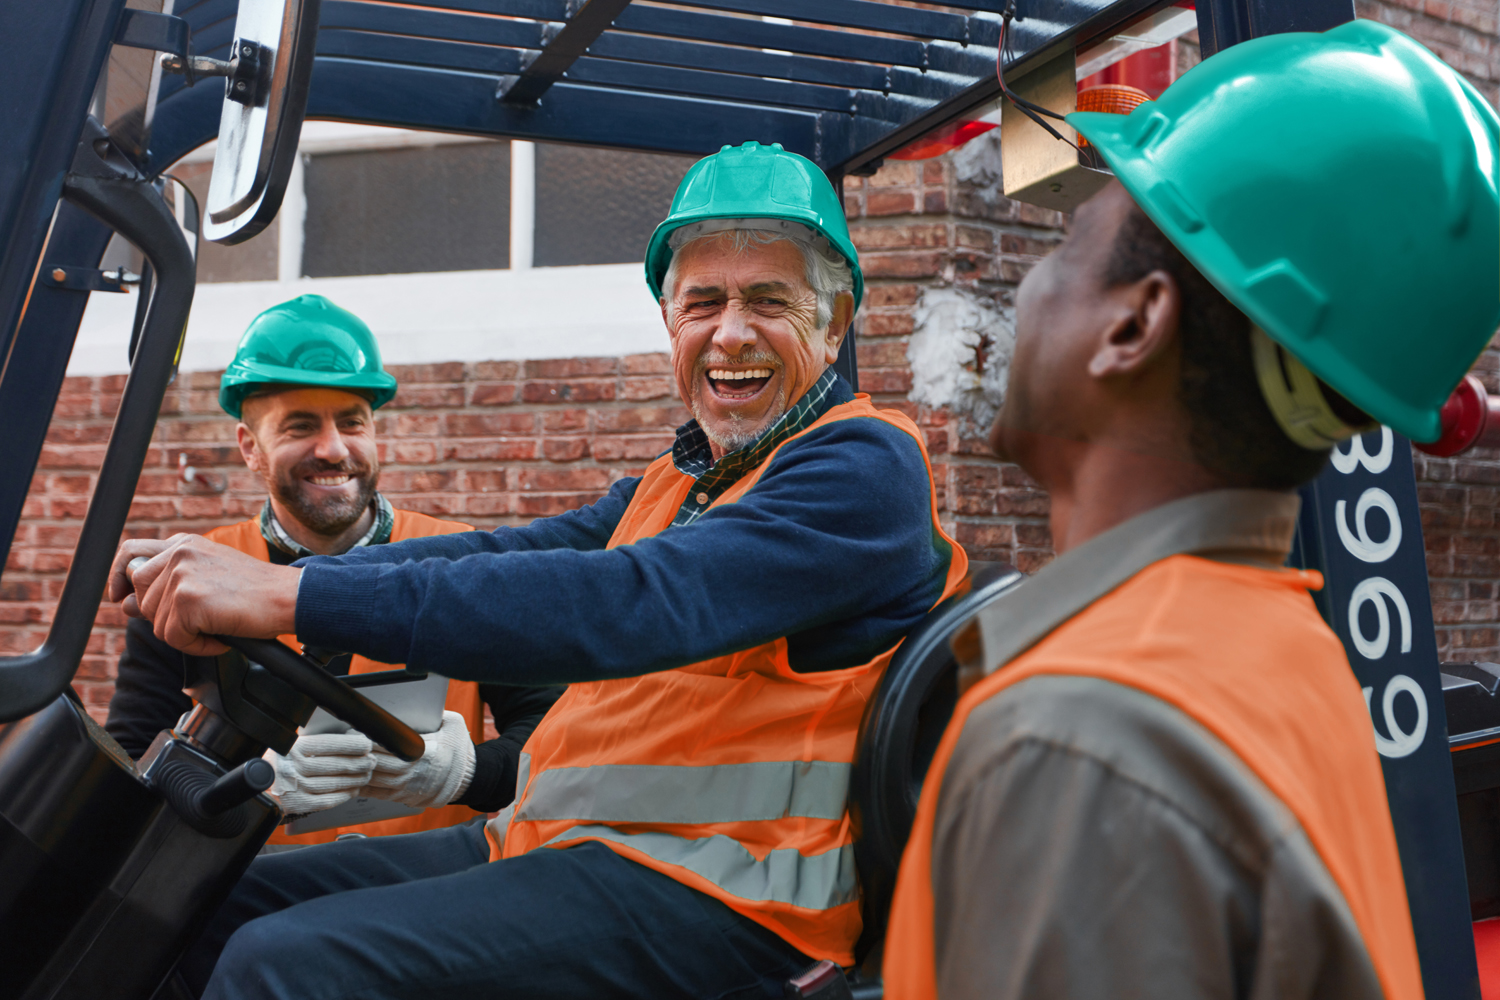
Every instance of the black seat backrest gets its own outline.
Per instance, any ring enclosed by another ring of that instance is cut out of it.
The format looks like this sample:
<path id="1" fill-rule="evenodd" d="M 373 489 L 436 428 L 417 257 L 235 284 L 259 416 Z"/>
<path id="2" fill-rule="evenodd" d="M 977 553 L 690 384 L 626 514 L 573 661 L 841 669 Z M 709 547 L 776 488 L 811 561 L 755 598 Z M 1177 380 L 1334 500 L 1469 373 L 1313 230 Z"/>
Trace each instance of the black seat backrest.
<path id="1" fill-rule="evenodd" d="M 1019 584 L 1025 576 L 1005 563 L 971 563 L 967 586 L 932 610 L 909 634 L 894 657 L 863 717 L 850 789 L 850 806 L 856 832 L 855 854 L 861 885 L 864 929 L 855 952 L 860 961 L 884 936 L 897 869 L 914 820 L 923 780 L 957 701 L 957 666 L 948 642 L 982 608 Z"/>

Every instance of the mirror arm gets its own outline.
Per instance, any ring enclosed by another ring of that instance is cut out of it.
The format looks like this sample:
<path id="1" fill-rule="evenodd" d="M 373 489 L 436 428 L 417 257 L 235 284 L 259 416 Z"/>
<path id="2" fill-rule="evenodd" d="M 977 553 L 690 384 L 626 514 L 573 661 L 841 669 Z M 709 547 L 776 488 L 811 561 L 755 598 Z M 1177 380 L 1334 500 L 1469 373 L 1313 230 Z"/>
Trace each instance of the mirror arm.
<path id="1" fill-rule="evenodd" d="M 194 260 L 173 214 L 153 185 L 113 151 L 101 126 L 91 119 L 87 124 L 72 171 L 64 180 L 62 196 L 102 221 L 142 251 L 154 266 L 157 284 L 70 569 L 45 644 L 29 654 L 0 658 L 0 723 L 22 718 L 46 706 L 70 684 L 86 647 L 128 513 L 189 314 L 195 286 Z"/>
<path id="2" fill-rule="evenodd" d="M 259 104 L 263 90 L 262 65 L 268 54 L 258 43 L 237 39 L 233 47 L 234 56 L 227 61 L 203 56 L 182 56 L 171 54 L 163 54 L 159 60 L 163 71 L 186 76 L 187 86 L 193 86 L 199 78 L 228 77 L 226 96 L 229 100 L 249 106 Z"/>

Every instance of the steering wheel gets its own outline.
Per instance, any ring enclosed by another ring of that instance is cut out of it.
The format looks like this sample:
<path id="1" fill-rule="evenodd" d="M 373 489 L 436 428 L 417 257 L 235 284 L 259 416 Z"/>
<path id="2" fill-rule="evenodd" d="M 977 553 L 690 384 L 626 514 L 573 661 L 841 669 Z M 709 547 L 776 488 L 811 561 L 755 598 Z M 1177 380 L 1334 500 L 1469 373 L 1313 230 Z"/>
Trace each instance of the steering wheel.
<path id="1" fill-rule="evenodd" d="M 335 717 L 361 732 L 402 761 L 415 761 L 424 754 L 425 742 L 420 734 L 386 710 L 326 671 L 316 662 L 275 640 L 214 635 L 214 639 L 238 651 L 295 690 L 308 697 Z M 127 565 L 127 574 L 132 575 L 138 566 L 148 561 L 145 557 L 136 557 Z"/>
<path id="2" fill-rule="evenodd" d="M 332 715 L 361 732 L 395 756 L 405 761 L 415 761 L 424 754 L 425 744 L 424 738 L 408 725 L 358 691 L 324 670 L 315 661 L 295 652 L 277 640 L 214 635 L 213 638 L 237 650 L 294 689 L 310 698 Z"/>

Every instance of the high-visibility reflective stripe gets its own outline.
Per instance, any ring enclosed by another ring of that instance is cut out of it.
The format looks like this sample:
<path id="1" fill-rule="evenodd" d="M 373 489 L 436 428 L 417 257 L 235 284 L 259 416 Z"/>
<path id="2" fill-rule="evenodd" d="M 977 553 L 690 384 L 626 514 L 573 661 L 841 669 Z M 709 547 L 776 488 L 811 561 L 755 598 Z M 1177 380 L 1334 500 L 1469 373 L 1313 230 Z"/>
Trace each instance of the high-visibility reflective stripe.
<path id="1" fill-rule="evenodd" d="M 546 842 L 543 847 L 575 840 L 601 840 L 627 845 L 654 859 L 686 869 L 710 881 L 728 894 L 753 902 L 777 902 L 815 910 L 827 909 L 859 899 L 852 844 L 822 854 L 805 856 L 793 848 L 772 850 L 760 861 L 737 841 L 722 835 L 690 840 L 659 832 L 625 833 L 606 826 L 581 826 L 570 829 Z"/>
<path id="2" fill-rule="evenodd" d="M 517 773 L 517 781 L 513 803 L 519 803 L 525 792 L 531 765 L 531 755 L 524 751 L 519 755 Z"/>
<path id="3" fill-rule="evenodd" d="M 692 824 L 776 820 L 791 817 L 839 820 L 845 813 L 851 764 L 820 761 L 775 761 L 703 766 L 610 765 L 550 768 L 537 775 L 516 814 L 516 820 L 574 820 Z"/>

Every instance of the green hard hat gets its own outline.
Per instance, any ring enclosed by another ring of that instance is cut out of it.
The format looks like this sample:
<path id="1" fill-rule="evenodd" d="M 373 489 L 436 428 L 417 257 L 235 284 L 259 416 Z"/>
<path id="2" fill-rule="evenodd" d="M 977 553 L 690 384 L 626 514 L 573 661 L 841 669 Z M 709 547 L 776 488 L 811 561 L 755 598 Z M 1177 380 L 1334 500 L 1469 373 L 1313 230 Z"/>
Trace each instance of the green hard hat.
<path id="1" fill-rule="evenodd" d="M 1381 422 L 1420 442 L 1440 437 L 1439 410 L 1500 325 L 1500 199 L 1497 194 L 1500 118 L 1471 85 L 1419 43 L 1380 23 L 1358 19 L 1322 33 L 1279 33 L 1232 46 L 1194 67 L 1159 97 L 1128 114 L 1073 113 L 1066 120 L 1096 146 L 1135 201 L 1197 268 L 1259 327 L 1334 389 Z"/>
<path id="2" fill-rule="evenodd" d="M 234 358 L 221 379 L 220 406 L 230 415 L 239 419 L 244 398 L 261 387 L 278 384 L 324 387 L 359 392 L 370 397 L 372 408 L 378 408 L 395 397 L 397 381 L 383 369 L 379 347 L 371 330 L 360 318 L 318 294 L 307 294 L 269 308 L 253 319 L 240 341 Z"/>
<path id="3" fill-rule="evenodd" d="M 675 231 L 688 226 L 720 220 L 773 220 L 803 225 L 825 240 L 850 265 L 854 283 L 853 294 L 855 311 L 862 301 L 864 284 L 857 253 L 851 240 L 841 200 L 825 174 L 807 158 L 784 150 L 778 142 L 768 146 L 752 141 L 737 147 L 725 145 L 719 152 L 695 162 L 681 182 L 666 219 L 655 230 L 649 242 L 645 262 L 646 279 L 654 298 L 662 298 L 662 284 L 673 254 L 668 242 Z"/>

